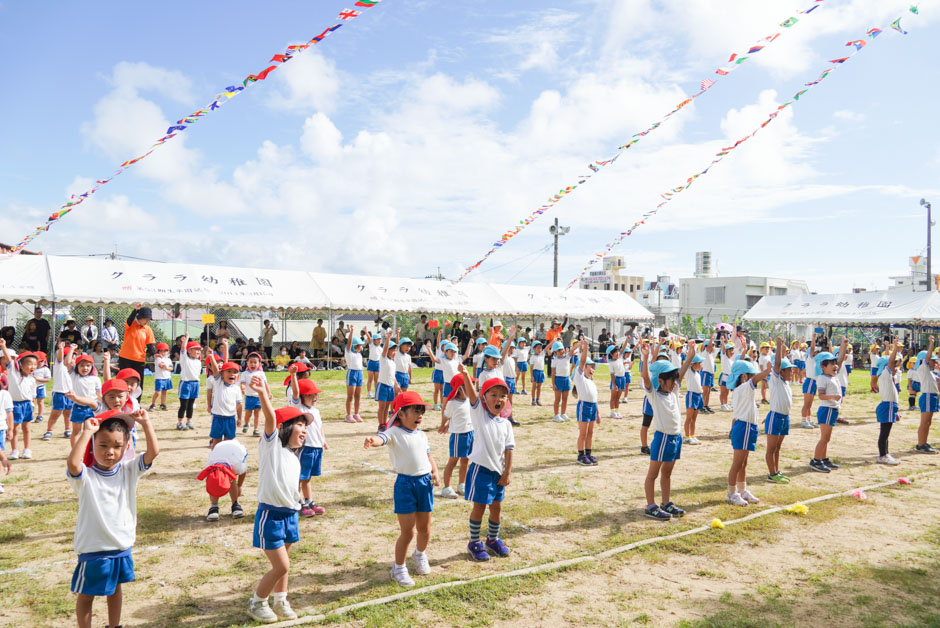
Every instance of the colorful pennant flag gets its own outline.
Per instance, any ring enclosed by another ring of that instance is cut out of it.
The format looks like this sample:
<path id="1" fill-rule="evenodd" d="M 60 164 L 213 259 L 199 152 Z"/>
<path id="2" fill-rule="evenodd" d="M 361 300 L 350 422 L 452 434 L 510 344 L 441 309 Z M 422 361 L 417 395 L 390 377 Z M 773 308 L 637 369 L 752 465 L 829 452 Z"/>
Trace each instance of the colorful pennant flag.
<path id="1" fill-rule="evenodd" d="M 153 144 L 149 151 L 138 157 L 122 163 L 118 169 L 108 178 L 96 181 L 95 186 L 80 195 L 72 195 L 71 200 L 60 207 L 63 211 L 53 213 L 44 224 L 39 226 L 10 249 L 10 255 L 19 254 L 28 243 L 43 233 L 75 207 L 84 201 L 117 176 L 124 172 L 125 168 L 133 165 L 147 157 L 158 147 L 163 145 L 209 113 L 218 109 L 228 100 L 240 93 L 251 84 L 264 80 L 281 65 L 271 65 L 257 74 L 248 75 L 240 86 L 236 85 L 226 87 L 223 92 L 219 93 L 204 109 L 200 109 L 178 120 L 176 125 L 169 127 L 164 135 Z M 276 54 L 271 58 L 271 62 L 284 64 L 296 54 L 321 41 L 328 35 L 340 28 L 342 24 L 335 24 L 303 44 L 288 46 L 284 54 Z M 347 9 L 340 13 L 340 19 L 347 21 L 361 15 L 361 11 Z M 368 8 L 376 5 L 381 0 L 360 0 L 354 6 Z"/>
<path id="2" fill-rule="evenodd" d="M 618 147 L 618 152 L 610 159 L 602 161 L 597 161 L 587 166 L 595 173 L 600 172 L 598 166 L 602 167 L 611 164 L 625 151 L 638 142 L 640 138 L 645 136 L 657 128 L 668 119 L 707 91 L 717 83 L 713 80 L 707 79 L 700 82 L 700 91 L 684 99 L 675 108 L 645 130 L 633 135 L 631 141 Z M 745 54 L 733 53 L 729 59 L 729 63 L 734 64 L 730 67 L 719 67 L 714 73 L 720 76 L 725 76 L 729 74 L 752 55 L 762 50 L 781 35 L 777 32 L 762 38 L 755 44 L 749 47 Z M 461 274 L 453 283 L 460 282 L 481 265 L 492 255 L 507 242 L 497 240 L 485 254 L 475 263 L 465 268 Z M 545 212 L 549 210 L 565 196 L 556 196 L 550 198 L 546 203 L 530 214 L 520 222 L 523 226 L 527 226 Z M 813 5 L 799 14 L 807 14 L 819 6 L 825 0 L 813 0 Z M 796 23 L 796 18 L 789 18 L 790 26 Z M 581 179 L 586 180 L 594 175 L 584 175 Z"/>
<path id="3" fill-rule="evenodd" d="M 566 289 L 573 287 L 594 265 L 598 263 L 612 250 L 618 246 L 638 228 L 646 223 L 647 219 L 658 213 L 666 204 L 675 199 L 677 194 L 688 189 L 697 178 L 705 174 L 715 165 L 723 161 L 725 157 L 776 119 L 780 111 L 792 105 L 803 95 L 820 82 L 832 72 L 835 68 L 827 68 L 817 80 L 806 84 L 809 88 L 798 91 L 790 101 L 778 106 L 776 110 L 770 113 L 765 121 L 749 134 L 735 142 L 733 146 L 725 148 L 718 152 L 707 167 L 703 170 L 686 179 L 685 185 L 674 188 L 669 192 L 660 194 L 662 200 L 654 209 L 643 214 L 641 220 L 634 222 L 629 229 L 621 232 L 612 242 L 608 242 L 601 253 L 596 253 L 590 257 L 588 262 L 579 275 L 570 281 Z M 848 57 L 830 62 L 841 65 L 860 51 L 863 46 L 856 46 L 856 50 Z M 873 31 L 880 33 L 881 29 L 873 29 L 867 32 L 870 36 Z M 854 41 L 845 45 L 850 46 L 858 43 Z"/>

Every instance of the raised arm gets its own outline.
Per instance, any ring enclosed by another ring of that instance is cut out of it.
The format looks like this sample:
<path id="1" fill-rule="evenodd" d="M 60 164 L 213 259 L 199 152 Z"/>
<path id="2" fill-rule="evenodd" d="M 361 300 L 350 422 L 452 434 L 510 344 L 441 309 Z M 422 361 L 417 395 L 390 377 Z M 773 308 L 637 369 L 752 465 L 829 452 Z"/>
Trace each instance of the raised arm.
<path id="1" fill-rule="evenodd" d="M 845 336 L 843 336 L 840 346 L 839 353 L 838 368 L 841 369 L 846 357 L 847 353 L 848 338 Z M 929 352 L 927 356 L 931 355 Z"/>
<path id="2" fill-rule="evenodd" d="M 291 388 L 293 399 L 299 399 L 299 386 L 297 378 L 297 374 L 298 368 L 296 363 L 294 363 L 289 366 L 288 370 L 290 374 L 290 379 L 289 384 Z"/>
<path id="3" fill-rule="evenodd" d="M 351 352 L 352 343 L 353 337 L 354 328 L 351 324 L 348 329 L 349 330 L 347 335 L 346 342 L 346 351 Z"/>
<path id="4" fill-rule="evenodd" d="M 775 374 L 779 375 L 783 351 L 785 346 L 782 338 L 778 336 L 776 339 L 776 350 L 775 359 L 773 365 L 773 370 Z"/>
<path id="5" fill-rule="evenodd" d="M 578 366 L 578 368 L 583 374 L 585 365 L 587 361 L 588 351 L 588 340 L 582 339 L 580 343 L 580 356 Z"/>
<path id="6" fill-rule="evenodd" d="M 516 326 L 511 326 L 508 333 L 507 339 L 504 343 L 501 353 L 503 359 L 505 359 L 511 350 L 511 346 L 516 334 L 517 328 Z"/>
<path id="7" fill-rule="evenodd" d="M 896 336 L 892 345 L 891 346 L 891 352 L 888 365 L 889 369 L 893 372 L 897 367 L 897 359 L 896 361 L 898 350 L 898 340 Z"/>
<path id="8" fill-rule="evenodd" d="M 216 360 L 214 351 L 210 350 L 209 353 L 209 368 L 213 377 L 217 377 L 219 374 L 219 366 Z M 221 343 L 222 348 L 227 350 L 226 342 L 224 339 Z"/>
<path id="9" fill-rule="evenodd" d="M 651 354 L 651 348 L 649 343 L 640 342 L 640 349 L 642 367 L 641 372 L 641 376 L 643 380 L 644 387 L 647 391 L 652 389 L 649 370 Z M 655 348 L 658 350 L 658 343 Z"/>
<path id="10" fill-rule="evenodd" d="M 432 363 L 436 364 L 440 362 L 439 361 L 436 355 L 436 351 L 433 345 L 432 341 L 428 340 L 425 344 L 427 350 L 427 354 Z M 438 344 L 440 340 L 440 331 L 438 337 Z"/>
<path id="11" fill-rule="evenodd" d="M 695 341 L 690 339 L 688 342 L 686 359 L 680 368 L 679 377 L 680 381 L 685 378 L 686 373 L 691 366 L 693 360 L 696 354 Z"/>
<path id="12" fill-rule="evenodd" d="M 814 331 L 811 336 L 811 341 L 808 348 L 808 353 L 809 357 L 814 357 L 816 353 L 816 341 L 815 343 L 816 334 Z"/>
<path id="13" fill-rule="evenodd" d="M 82 472 L 83 462 L 83 458 L 89 442 L 98 430 L 100 423 L 97 418 L 91 417 L 84 422 L 79 436 L 72 448 L 67 458 L 67 467 L 69 474 L 73 477 L 77 477 Z"/>
<path id="14" fill-rule="evenodd" d="M 13 362 L 8 350 L 6 343 L 4 339 L 0 338 L 0 364 L 5 368 Z"/>
<path id="15" fill-rule="evenodd" d="M 159 453 L 159 446 L 155 430 L 147 412 L 142 409 L 133 414 L 136 422 L 142 426 L 147 442 L 147 449 L 144 454 L 144 464 L 149 467 L 152 463 Z"/>
<path id="16" fill-rule="evenodd" d="M 135 304 L 133 309 L 126 320 L 127 326 L 130 326 L 135 322 L 138 311 L 142 308 L 143 304 L 139 302 Z"/>
<path id="17" fill-rule="evenodd" d="M 464 364 L 461 363 L 458 367 L 458 371 L 463 377 L 463 381 L 464 393 L 471 405 L 475 405 L 478 400 L 478 396 L 472 382 L 469 374 Z"/>
<path id="18" fill-rule="evenodd" d="M 276 419 L 273 407 L 270 399 L 264 394 L 265 390 L 262 378 L 256 375 L 252 377 L 249 384 L 250 388 L 256 392 L 258 396 L 265 422 L 264 435 L 269 436 L 275 433 L 276 429 Z"/>

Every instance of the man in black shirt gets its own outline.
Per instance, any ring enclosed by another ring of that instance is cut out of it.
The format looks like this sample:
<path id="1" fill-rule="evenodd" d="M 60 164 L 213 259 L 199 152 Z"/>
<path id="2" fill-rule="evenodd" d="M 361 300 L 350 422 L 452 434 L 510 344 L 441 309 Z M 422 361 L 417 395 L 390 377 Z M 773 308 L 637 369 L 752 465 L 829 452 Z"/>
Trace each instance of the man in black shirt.
<path id="1" fill-rule="evenodd" d="M 42 317 L 42 307 L 36 306 L 34 310 L 34 315 L 35 331 L 39 338 L 39 349 L 49 354 L 49 344 L 51 329 L 50 323 Z"/>
<path id="2" fill-rule="evenodd" d="M 78 329 L 77 330 L 75 321 L 72 317 L 68 317 L 65 322 L 67 328 L 60 332 L 59 339 L 68 342 L 79 345 L 81 345 L 81 335 Z"/>

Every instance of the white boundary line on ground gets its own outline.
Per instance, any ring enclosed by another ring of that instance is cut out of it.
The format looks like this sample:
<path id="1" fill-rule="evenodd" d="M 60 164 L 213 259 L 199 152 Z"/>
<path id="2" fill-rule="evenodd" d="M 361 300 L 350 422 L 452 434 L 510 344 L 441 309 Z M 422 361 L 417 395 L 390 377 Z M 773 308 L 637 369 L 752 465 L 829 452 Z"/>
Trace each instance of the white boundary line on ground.
<path id="1" fill-rule="evenodd" d="M 472 579 L 451 581 L 408 590 L 392 595 L 365 601 L 334 609 L 326 613 L 301 617 L 295 620 L 275 623 L 269 625 L 282 628 L 317 623 L 330 617 L 340 615 L 366 607 L 375 606 L 434 592 L 443 589 L 499 578 L 508 578 L 552 571 L 592 561 L 600 561 L 645 546 L 712 530 L 710 524 L 674 534 L 650 538 L 613 548 L 594 555 L 588 555 L 542 564 L 498 574 L 491 574 Z M 898 484 L 897 479 L 820 496 L 796 503 L 808 504 L 817 503 L 844 496 L 850 496 L 855 490 L 869 491 Z M 737 524 L 780 512 L 795 504 L 783 507 L 779 506 L 764 509 L 741 518 L 723 522 L 725 526 Z M 930 476 L 940 471 L 931 471 L 907 476 L 919 478 Z"/>

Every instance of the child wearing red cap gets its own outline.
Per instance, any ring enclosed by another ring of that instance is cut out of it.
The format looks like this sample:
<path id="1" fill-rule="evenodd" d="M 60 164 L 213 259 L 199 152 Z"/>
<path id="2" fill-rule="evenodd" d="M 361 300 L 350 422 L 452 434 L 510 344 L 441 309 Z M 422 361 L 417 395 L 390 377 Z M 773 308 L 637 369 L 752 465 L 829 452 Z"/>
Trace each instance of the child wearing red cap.
<path id="1" fill-rule="evenodd" d="M 167 411 L 166 400 L 167 391 L 172 389 L 172 379 L 173 363 L 169 356 L 169 351 L 170 347 L 165 343 L 161 342 L 156 344 L 156 352 L 154 358 L 154 393 L 152 401 L 148 410 L 152 412 L 156 410 L 158 395 L 160 396 L 160 410 Z"/>
<path id="2" fill-rule="evenodd" d="M 392 409 L 393 413 L 384 432 L 365 438 L 364 449 L 388 445 L 392 467 L 398 475 L 394 487 L 394 508 L 400 527 L 400 533 L 395 548 L 395 563 L 391 570 L 391 578 L 401 586 L 409 587 L 416 584 L 409 574 L 405 563 L 407 550 L 417 529 L 416 549 L 413 555 L 418 575 L 430 574 L 430 566 L 425 551 L 429 542 L 431 515 L 433 508 L 433 486 L 439 485 L 437 468 L 431 455 L 426 435 L 418 429 L 428 406 L 416 391 L 404 391 L 394 398 Z"/>
<path id="3" fill-rule="evenodd" d="M 19 459 L 19 453 L 16 448 L 17 434 L 22 431 L 24 448 L 22 454 L 23 459 L 31 459 L 29 423 L 33 421 L 33 400 L 35 396 L 35 380 L 32 375 L 39 363 L 36 355 L 31 352 L 25 352 L 18 356 L 11 356 L 4 340 L 0 337 L 0 365 L 7 369 L 7 376 L 8 388 L 13 401 L 13 424 L 11 432 L 11 449 L 10 460 Z"/>
<path id="4" fill-rule="evenodd" d="M 71 426 L 70 419 L 73 403 L 66 395 L 72 391 L 71 382 L 74 365 L 73 358 L 73 351 L 75 347 L 63 341 L 58 341 L 53 367 L 52 406 L 45 434 L 43 435 L 42 440 L 50 440 L 53 436 L 53 427 L 61 415 L 64 421 L 64 437 L 69 438 L 71 434 Z"/>
<path id="5" fill-rule="evenodd" d="M 35 399 L 36 411 L 36 417 L 34 422 L 38 424 L 43 421 L 44 408 L 46 395 L 46 385 L 51 379 L 51 371 L 48 366 L 46 353 L 42 351 L 37 351 L 36 354 L 39 364 L 33 375 L 36 382 L 36 395 Z"/>
<path id="6" fill-rule="evenodd" d="M 246 362 L 246 369 L 239 378 L 241 391 L 245 398 L 244 409 L 245 413 L 242 432 L 247 433 L 249 422 L 253 421 L 253 436 L 260 436 L 259 426 L 261 405 L 258 397 L 249 385 L 252 378 L 256 375 L 261 377 L 265 387 L 265 393 L 273 402 L 273 396 L 262 368 L 262 359 L 260 353 L 253 352 L 248 355 Z"/>
<path id="7" fill-rule="evenodd" d="M 347 343 L 345 348 L 344 357 L 347 369 L 346 380 L 346 414 L 345 421 L 354 423 L 363 422 L 359 413 L 360 409 L 361 393 L 363 382 L 363 362 L 362 349 L 365 344 L 360 337 L 354 335 L 354 327 L 350 325 L 347 332 Z"/>
<path id="8" fill-rule="evenodd" d="M 448 383 L 449 388 L 442 414 L 441 424 L 437 431 L 441 434 L 449 433 L 449 458 L 443 473 L 443 487 L 440 493 L 441 497 L 453 499 L 465 493 L 465 482 L 473 440 L 473 431 L 470 416 L 470 406 L 463 389 L 464 375 L 457 373 Z M 459 463 L 458 489 L 454 491 L 450 485 L 453 472 Z"/>
<path id="9" fill-rule="evenodd" d="M 201 353 L 201 347 L 198 342 L 190 341 L 187 333 L 183 338 L 183 345 L 185 352 L 180 354 L 179 360 L 180 370 L 180 381 L 178 395 L 180 406 L 178 410 L 178 419 L 177 430 L 193 429 L 192 419 L 195 402 L 199 395 L 199 382 L 202 370 Z M 185 426 L 183 422 L 184 414 L 187 420 Z"/>
<path id="10" fill-rule="evenodd" d="M 6 474 L 10 473 L 11 467 L 4 453 L 5 447 L 6 437 L 8 430 L 12 432 L 13 422 L 13 401 L 9 391 L 4 388 L 0 388 L 0 463 L 6 470 Z M 2 484 L 0 482 L 0 493 L 5 492 Z"/>
<path id="11" fill-rule="evenodd" d="M 84 421 L 94 416 L 99 406 L 101 390 L 101 381 L 94 372 L 93 356 L 85 354 L 77 357 L 73 369 L 71 386 L 72 390 L 67 396 L 73 404 L 70 420 L 72 427 L 71 444 L 77 442 Z"/>
<path id="12" fill-rule="evenodd" d="M 501 378 L 489 379 L 482 387 L 478 396 L 463 365 L 460 365 L 460 374 L 464 376 L 463 388 L 470 405 L 470 415 L 474 436 L 469 458 L 468 478 L 465 499 L 473 503 L 469 521 L 470 536 L 467 550 L 476 561 L 485 561 L 489 559 L 488 550 L 502 557 L 508 556 L 510 550 L 499 537 L 501 522 L 501 505 L 509 482 L 513 459 L 514 439 L 512 425 L 502 416 L 508 413 L 509 388 Z M 485 544 L 480 539 L 482 520 L 488 505 L 489 509 L 488 531 Z"/>
<path id="13" fill-rule="evenodd" d="M 122 584 L 135 579 L 132 549 L 135 540 L 137 515 L 136 497 L 138 480 L 148 470 L 159 452 L 156 433 L 146 413 L 141 411 L 133 416 L 115 411 L 109 411 L 99 416 L 88 418 L 67 459 L 67 476 L 69 483 L 78 496 L 78 511 L 74 536 L 74 544 L 79 560 L 72 577 L 71 591 L 77 594 L 76 616 L 79 627 L 88 628 L 92 625 L 92 607 L 95 596 L 107 596 L 108 626 L 119 626 L 121 622 Z M 136 421 L 146 433 L 148 449 L 131 461 L 122 460 L 131 429 Z"/>
<path id="14" fill-rule="evenodd" d="M 293 619 L 297 617 L 287 600 L 288 576 L 290 565 L 288 551 L 291 545 L 299 541 L 298 514 L 300 499 L 298 488 L 301 470 L 301 464 L 297 454 L 305 441 L 307 427 L 314 417 L 293 407 L 274 410 L 269 399 L 262 394 L 265 390 L 262 378 L 256 375 L 249 384 L 259 397 L 265 419 L 264 430 L 258 445 L 258 502 L 253 531 L 253 546 L 263 550 L 271 564 L 271 569 L 261 578 L 249 603 L 248 615 L 256 620 L 270 623 L 282 619 Z M 269 607 L 268 598 L 273 592 L 274 604 Z"/>
<path id="15" fill-rule="evenodd" d="M 198 474 L 197 479 L 206 481 L 206 490 L 210 497 L 210 507 L 206 517 L 206 521 L 219 521 L 219 499 L 226 494 L 230 495 L 232 501 L 231 514 L 233 519 L 244 517 L 244 512 L 238 501 L 247 472 L 247 449 L 237 440 L 227 440 L 219 443 L 210 451 L 205 468 Z"/>
<path id="16" fill-rule="evenodd" d="M 325 514 L 325 509 L 315 503 L 312 499 L 310 482 L 312 477 L 320 477 L 321 471 L 323 450 L 328 448 L 324 437 L 320 412 L 315 406 L 321 391 L 311 379 L 298 380 L 292 377 L 291 384 L 293 395 L 293 400 L 290 405 L 299 409 L 305 414 L 311 415 L 312 419 L 307 428 L 303 448 L 300 453 L 301 470 L 300 477 L 300 489 L 302 496 L 300 515 L 306 517 Z"/>
<path id="17" fill-rule="evenodd" d="M 212 417 L 210 432 L 210 449 L 223 440 L 233 440 L 236 436 L 236 414 L 241 414 L 242 399 L 238 378 L 240 368 L 235 362 L 226 362 L 219 366 L 214 354 L 210 354 L 209 361 L 210 374 L 212 378 L 213 388 L 210 413 Z M 223 355 L 227 355 L 227 343 L 224 339 L 221 344 Z"/>

